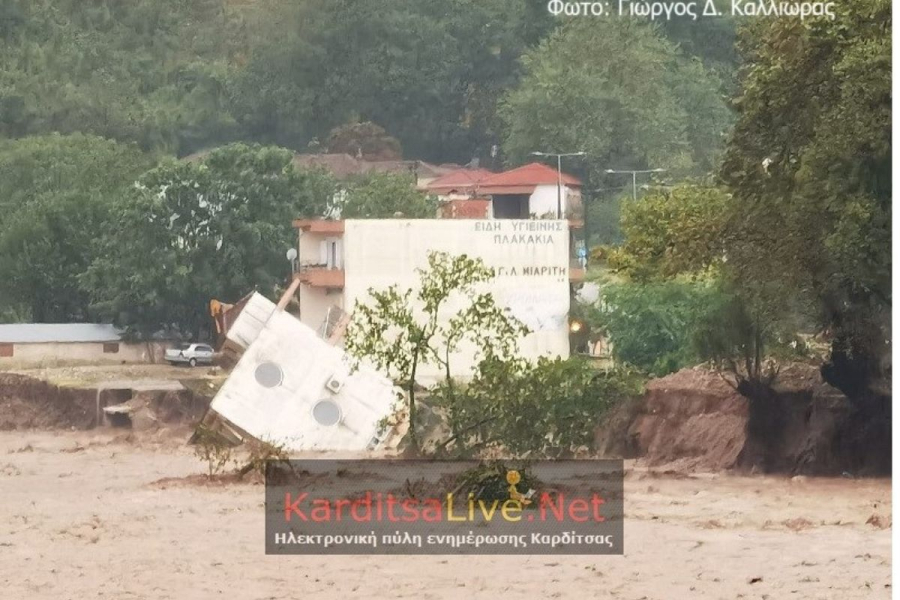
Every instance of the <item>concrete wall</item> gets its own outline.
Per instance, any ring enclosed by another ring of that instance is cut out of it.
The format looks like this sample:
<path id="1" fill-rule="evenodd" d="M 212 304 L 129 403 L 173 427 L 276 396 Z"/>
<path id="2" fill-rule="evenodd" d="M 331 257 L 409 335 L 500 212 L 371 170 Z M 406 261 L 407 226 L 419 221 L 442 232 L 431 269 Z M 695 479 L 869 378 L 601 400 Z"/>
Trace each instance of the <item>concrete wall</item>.
<path id="1" fill-rule="evenodd" d="M 534 331 L 521 342 L 520 351 L 531 359 L 542 355 L 569 356 L 568 324 L 569 297 L 569 230 L 566 221 L 547 220 L 349 220 L 345 222 L 344 251 L 345 270 L 344 309 L 350 312 L 357 301 L 367 299 L 369 288 L 384 289 L 396 283 L 401 289 L 416 287 L 418 280 L 416 268 L 427 268 L 427 254 L 433 250 L 478 257 L 497 270 L 498 276 L 486 290 L 490 290 L 500 305 L 507 308 Z M 463 376 L 470 372 L 475 363 L 471 354 L 462 353 L 453 359 L 454 371 Z M 437 367 L 428 367 L 423 375 L 423 383 L 438 375 Z M 448 306 L 447 318 L 458 310 L 459 306 Z"/>
<path id="2" fill-rule="evenodd" d="M 292 451 L 315 450 L 363 450 L 379 443 L 379 421 L 391 413 L 398 396 L 390 381 L 366 366 L 351 372 L 348 359 L 342 350 L 326 343 L 311 329 L 281 310 L 275 310 L 241 358 L 211 404 L 212 409 L 256 438 L 268 441 Z M 315 406 L 323 401 L 337 406 L 340 412 L 340 421 L 330 425 L 319 424 L 315 418 Z M 342 385 L 337 391 L 326 386 L 330 379 Z M 260 376 L 263 369 L 269 372 L 268 378 Z"/>
<path id="3" fill-rule="evenodd" d="M 301 231 L 299 235 L 298 246 L 298 261 L 300 265 L 315 265 L 320 264 L 321 255 L 320 250 L 321 243 L 326 236 L 316 233 L 303 232 Z"/>
<path id="4" fill-rule="evenodd" d="M 340 290 L 327 289 L 301 285 L 297 296 L 301 312 L 300 318 L 303 323 L 315 330 L 319 328 L 324 321 L 331 306 L 343 307 L 343 295 Z M 323 251 L 323 242 L 338 241 L 336 268 L 343 268 L 343 234 L 328 234 L 305 232 L 300 232 L 298 246 L 298 262 L 302 266 L 328 264 L 328 245 Z"/>
<path id="5" fill-rule="evenodd" d="M 335 306 L 343 309 L 344 299 L 344 294 L 339 290 L 321 288 L 301 285 L 298 291 L 298 298 L 300 309 L 300 321 L 317 331 L 326 319 L 330 307 Z"/>
<path id="6" fill-rule="evenodd" d="M 0 365 L 23 365 L 68 362 L 102 362 L 119 363 L 123 362 L 136 363 L 161 363 L 167 343 L 160 342 L 144 343 L 128 343 L 120 342 L 118 353 L 104 353 L 104 343 L 96 342 L 72 342 L 68 343 L 35 343 L 13 344 L 13 357 L 0 357 Z"/>
<path id="7" fill-rule="evenodd" d="M 543 217 L 548 214 L 555 218 L 557 214 L 557 186 L 555 185 L 540 185 L 536 187 L 530 198 L 529 207 L 529 211 L 532 216 Z M 580 194 L 577 190 L 573 190 L 563 185 L 561 190 L 562 202 L 562 213 L 564 217 L 567 215 L 567 208 L 570 204 L 573 205 L 578 201 Z"/>

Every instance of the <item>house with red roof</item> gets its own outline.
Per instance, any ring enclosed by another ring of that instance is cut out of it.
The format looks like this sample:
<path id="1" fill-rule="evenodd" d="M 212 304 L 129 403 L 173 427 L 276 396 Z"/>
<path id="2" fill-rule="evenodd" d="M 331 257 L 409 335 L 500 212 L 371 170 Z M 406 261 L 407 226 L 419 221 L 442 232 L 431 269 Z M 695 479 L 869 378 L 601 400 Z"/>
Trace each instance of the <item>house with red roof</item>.
<path id="1" fill-rule="evenodd" d="M 478 185 L 478 195 L 491 197 L 491 217 L 497 219 L 560 218 L 576 218 L 580 216 L 581 208 L 581 192 L 582 182 L 577 178 L 537 162 L 533 162 L 523 166 L 490 176 L 480 181 Z"/>
<path id="2" fill-rule="evenodd" d="M 444 200 L 467 199 L 479 196 L 478 190 L 479 184 L 484 180 L 496 174 L 486 169 L 477 168 L 473 169 L 464 168 L 439 176 L 421 187 L 426 191 Z"/>
<path id="3" fill-rule="evenodd" d="M 484 219 L 490 217 L 490 199 L 479 194 L 479 185 L 481 181 L 496 174 L 485 169 L 475 168 L 462 168 L 440 176 L 418 188 L 437 197 L 440 202 L 439 218 L 464 219 Z"/>
<path id="4" fill-rule="evenodd" d="M 499 173 L 493 173 L 484 169 L 460 169 L 435 178 L 420 188 L 429 193 L 436 195 L 442 202 L 442 215 L 446 218 L 483 218 L 506 219 L 553 218 L 559 216 L 577 221 L 581 216 L 581 181 L 577 178 L 537 162 Z"/>

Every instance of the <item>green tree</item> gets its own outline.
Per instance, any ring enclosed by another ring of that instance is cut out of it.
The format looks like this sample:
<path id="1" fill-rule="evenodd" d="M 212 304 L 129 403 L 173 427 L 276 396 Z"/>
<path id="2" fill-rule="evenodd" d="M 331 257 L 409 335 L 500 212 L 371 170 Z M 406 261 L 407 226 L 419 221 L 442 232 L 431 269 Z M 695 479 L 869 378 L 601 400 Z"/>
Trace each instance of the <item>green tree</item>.
<path id="1" fill-rule="evenodd" d="M 436 218 L 438 205 L 436 197 L 427 194 L 416 189 L 414 176 L 384 172 L 374 172 L 351 182 L 342 194 L 338 194 L 335 209 L 339 210 L 342 218 L 392 218 L 401 214 L 403 218 Z"/>
<path id="2" fill-rule="evenodd" d="M 289 274 L 284 252 L 297 243 L 290 223 L 294 217 L 323 215 L 327 199 L 310 195 L 312 179 L 293 170 L 291 152 L 283 149 L 235 144 L 211 152 L 202 162 L 169 163 L 145 174 L 127 196 L 113 208 L 108 230 L 99 242 L 96 258 L 82 278 L 83 287 L 90 292 L 94 308 L 141 335 L 165 328 L 200 337 L 208 324 L 207 304 L 212 297 L 240 297 L 255 288 L 269 292 Z"/>
<path id="3" fill-rule="evenodd" d="M 736 48 L 738 18 L 731 14 L 731 4 L 729 0 L 712 0 L 712 3 L 720 13 L 720 17 L 694 19 L 689 16 L 674 16 L 659 22 L 661 32 L 686 56 L 699 58 L 706 67 L 716 72 L 729 94 L 735 91 L 736 77 L 741 59 Z"/>
<path id="4" fill-rule="evenodd" d="M 606 168 L 667 168 L 673 176 L 707 173 L 715 167 L 723 133 L 730 123 L 729 111 L 720 94 L 718 78 L 698 61 L 686 58 L 650 24 L 626 19 L 572 19 L 523 57 L 524 76 L 518 86 L 506 95 L 501 111 L 505 124 L 504 150 L 511 161 L 524 161 L 533 150 L 567 151 L 582 150 L 589 154 L 591 183 L 605 187 L 622 183 L 602 174 Z"/>
<path id="5" fill-rule="evenodd" d="M 722 165 L 722 176 L 734 195 L 734 207 L 724 240 L 730 270 L 746 293 L 771 306 L 782 307 L 786 301 L 799 302 L 833 334 L 831 361 L 823 371 L 829 380 L 852 397 L 870 396 L 874 384 L 886 377 L 885 362 L 889 360 L 891 285 L 890 225 L 891 203 L 891 4 L 884 0 L 852 0 L 837 7 L 837 18 L 761 20 L 742 34 L 740 48 L 748 64 L 736 105 L 740 114 Z"/>
<path id="6" fill-rule="evenodd" d="M 235 137 L 238 128 L 227 107 L 229 73 L 236 67 L 247 44 L 243 34 L 245 7 L 220 0 L 200 0 L 185 3 L 172 0 L 3 0 L 0 30 L 0 136 L 15 137 L 53 132 L 70 133 L 80 131 L 127 142 L 137 142 L 142 148 L 182 153 Z"/>
<path id="7" fill-rule="evenodd" d="M 89 299 L 79 286 L 77 279 L 87 268 L 93 258 L 91 241 L 109 229 L 109 213 L 125 189 L 153 164 L 153 159 L 135 147 L 91 136 L 77 134 L 69 136 L 52 135 L 0 142 L 0 307 L 8 311 L 8 317 L 39 322 L 62 322 L 88 320 L 96 317 L 89 308 Z"/>
<path id="8" fill-rule="evenodd" d="M 518 338 L 527 333 L 528 329 L 495 303 L 493 296 L 480 290 L 480 285 L 493 279 L 494 271 L 484 265 L 483 261 L 463 255 L 453 256 L 440 252 L 430 252 L 428 258 L 428 269 L 419 271 L 419 285 L 417 289 L 402 290 L 395 285 L 385 290 L 369 290 L 370 299 L 356 304 L 346 339 L 346 350 L 358 359 L 366 360 L 388 373 L 404 390 L 407 397 L 410 447 L 415 453 L 420 450 L 417 430 L 416 395 L 421 367 L 430 364 L 443 370 L 446 394 L 451 395 L 455 385 L 451 363 L 461 348 L 473 353 L 477 359 L 508 361 L 515 356 Z M 451 307 L 460 307 L 455 313 L 447 314 Z"/>
<path id="9" fill-rule="evenodd" d="M 716 281 L 695 281 L 668 280 L 649 283 L 608 283 L 602 287 L 600 302 L 588 308 L 586 316 L 592 330 L 601 332 L 612 345 L 613 356 L 616 360 L 633 366 L 653 376 L 661 376 L 698 363 L 707 358 L 698 350 L 696 337 L 698 325 L 709 321 L 710 308 L 723 293 Z"/>
<path id="10" fill-rule="evenodd" d="M 327 141 L 327 153 L 344 153 L 354 156 L 360 156 L 367 160 L 398 160 L 402 158 L 402 153 L 399 141 L 387 134 L 384 128 L 370 122 L 363 123 L 353 123 L 337 127 L 330 132 Z"/>
<path id="11" fill-rule="evenodd" d="M 489 156 L 491 145 L 498 141 L 496 98 L 515 81 L 519 73 L 516 62 L 524 49 L 551 25 L 546 10 L 536 10 L 530 0 L 384 0 L 377 3 L 348 0 L 307 0 L 303 2 L 271 2 L 260 24 L 261 38 L 253 45 L 247 67 L 236 74 L 232 85 L 233 113 L 253 138 L 302 149 L 312 137 L 323 141 L 334 127 L 358 121 L 376 122 L 400 142 L 409 156 L 426 160 L 468 162 L 474 155 Z"/>
<path id="12" fill-rule="evenodd" d="M 669 278 L 682 274 L 698 274 L 712 267 L 721 265 L 724 256 L 723 235 L 731 204 L 730 196 L 718 188 L 684 183 L 670 190 L 658 189 L 637 200 L 624 200 L 620 223 L 624 236 L 624 242 L 610 254 L 610 267 L 638 281 Z"/>
<path id="13" fill-rule="evenodd" d="M 443 383 L 432 392 L 435 403 L 445 413 L 452 435 L 437 446 L 437 452 L 451 451 L 458 456 L 480 451 L 500 450 L 521 457 L 535 458 L 567 456 L 580 449 L 592 450 L 596 425 L 605 412 L 620 402 L 639 395 L 643 388 L 643 376 L 629 369 L 598 370 L 588 361 L 581 358 L 563 359 L 543 357 L 533 364 L 519 359 L 488 358 L 481 362 L 472 380 L 449 391 Z"/>

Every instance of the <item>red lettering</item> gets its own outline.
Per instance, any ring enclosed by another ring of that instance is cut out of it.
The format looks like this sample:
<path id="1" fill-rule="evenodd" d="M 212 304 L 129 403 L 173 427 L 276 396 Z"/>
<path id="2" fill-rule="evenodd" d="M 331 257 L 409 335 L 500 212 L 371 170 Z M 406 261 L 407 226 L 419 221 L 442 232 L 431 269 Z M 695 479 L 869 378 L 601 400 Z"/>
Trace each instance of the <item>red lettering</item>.
<path id="1" fill-rule="evenodd" d="M 419 516 L 417 508 L 417 500 L 410 498 L 403 501 L 402 506 L 407 516 L 402 519 L 405 522 L 414 522 L 418 520 Z"/>
<path id="2" fill-rule="evenodd" d="M 313 507 L 310 513 L 311 519 L 315 522 L 327 522 L 331 520 L 331 503 L 326 499 L 317 499 L 312 501 Z"/>
<path id="3" fill-rule="evenodd" d="M 540 505 L 541 521 L 546 520 L 546 513 L 548 508 L 557 521 L 564 521 L 564 501 L 562 492 L 558 494 L 558 506 L 555 505 L 549 493 L 545 492 L 541 494 Z"/>
<path id="4" fill-rule="evenodd" d="M 579 522 L 586 522 L 589 518 L 587 513 L 589 512 L 589 506 L 587 501 L 583 499 L 576 499 L 569 503 L 569 515 L 572 521 Z"/>
<path id="5" fill-rule="evenodd" d="M 423 501 L 424 507 L 422 511 L 422 519 L 426 522 L 442 522 L 442 511 L 443 505 L 437 498 L 430 498 Z"/>
<path id="6" fill-rule="evenodd" d="M 600 497 L 595 493 L 593 495 L 591 503 L 592 503 L 594 516 L 594 520 L 598 522 L 605 522 L 605 517 L 600 514 L 600 506 L 605 503 L 604 499 Z"/>
<path id="7" fill-rule="evenodd" d="M 388 511 L 388 520 L 391 522 L 396 522 L 400 519 L 394 514 L 394 508 L 396 504 L 396 500 L 393 494 L 388 494 L 387 505 Z"/>
<path id="8" fill-rule="evenodd" d="M 307 493 L 300 494 L 292 504 L 291 499 L 291 494 L 286 491 L 285 498 L 285 504 L 284 508 L 285 516 L 285 520 L 289 522 L 293 513 L 303 521 L 308 521 L 307 516 L 300 510 L 299 505 L 307 496 Z"/>
<path id="9" fill-rule="evenodd" d="M 351 511 L 353 519 L 358 522 L 367 522 L 371 521 L 372 505 L 372 501 L 371 492 L 366 492 L 365 499 L 363 500 L 359 499 L 354 502 Z M 364 515 L 360 516 L 359 508 L 364 508 Z"/>

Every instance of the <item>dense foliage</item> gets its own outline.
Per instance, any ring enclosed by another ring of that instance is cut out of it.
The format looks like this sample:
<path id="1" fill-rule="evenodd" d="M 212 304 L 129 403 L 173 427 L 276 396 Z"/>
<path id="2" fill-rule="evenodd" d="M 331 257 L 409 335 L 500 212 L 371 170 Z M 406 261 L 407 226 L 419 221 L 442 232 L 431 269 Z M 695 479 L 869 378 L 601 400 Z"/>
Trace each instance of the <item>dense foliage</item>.
<path id="1" fill-rule="evenodd" d="M 738 119 L 721 172 L 734 196 L 725 245 L 733 281 L 770 311 L 784 310 L 786 301 L 805 303 L 805 309 L 833 334 L 832 362 L 825 375 L 850 395 L 864 394 L 871 381 L 884 377 L 888 359 L 891 297 L 891 4 L 885 0 L 852 0 L 841 4 L 836 19 L 777 19 L 749 28 L 741 40 L 741 50 L 748 62 L 737 104 Z"/>
<path id="2" fill-rule="evenodd" d="M 523 60 L 525 73 L 520 85 L 508 94 L 501 108 L 507 128 L 504 148 L 513 159 L 524 160 L 532 151 L 587 152 L 591 160 L 585 171 L 594 183 L 612 180 L 602 175 L 606 169 L 666 168 L 675 176 L 706 173 L 713 168 L 730 118 L 717 76 L 699 61 L 683 56 L 659 30 L 645 22 L 610 19 L 574 19 L 545 39 L 539 47 L 527 53 Z"/>
<path id="3" fill-rule="evenodd" d="M 406 218 L 436 218 L 438 206 L 437 198 L 416 189 L 414 176 L 409 175 L 381 172 L 374 172 L 350 182 L 339 196 L 335 207 L 343 218 L 391 218 L 399 216 Z"/>
<path id="4" fill-rule="evenodd" d="M 1 0 L 0 5 L 0 135 L 13 137 L 50 132 L 86 132 L 122 141 L 136 142 L 143 148 L 182 153 L 235 137 L 237 124 L 227 109 L 228 73 L 246 51 L 241 33 L 245 25 L 236 3 L 213 0 L 182 2 L 175 0 Z"/>
<path id="5" fill-rule="evenodd" d="M 829 361 L 822 370 L 827 379 L 856 400 L 874 399 L 879 407 L 889 372 L 891 285 L 890 226 L 891 198 L 890 5 L 886 2 L 853 1 L 843 6 L 835 18 L 757 20 L 742 30 L 739 48 L 746 62 L 736 103 L 739 116 L 720 167 L 720 186 L 684 184 L 625 203 L 622 213 L 623 245 L 607 253 L 608 263 L 628 283 L 604 287 L 600 311 L 619 358 L 655 371 L 678 348 L 686 348 L 683 336 L 671 334 L 670 322 L 684 323 L 677 298 L 665 298 L 688 281 L 716 280 L 718 292 L 690 326 L 696 360 L 710 360 L 742 381 L 763 387 L 774 375 L 765 362 L 785 348 L 802 350 L 797 333 L 820 333 L 833 342 Z"/>
<path id="6" fill-rule="evenodd" d="M 16 137 L 53 132 L 86 132 L 180 155 L 239 139 L 302 150 L 330 148 L 329 133 L 336 127 L 372 120 L 412 158 L 437 161 L 491 160 L 493 146 L 500 143 L 503 127 L 498 115 L 498 99 L 518 84 L 522 73 L 521 57 L 567 20 L 551 16 L 544 1 L 529 0 L 243 0 L 0 0 L 0 137 Z M 672 42 L 664 51 L 698 59 L 722 81 L 732 79 L 736 63 L 733 46 L 734 24 L 728 19 L 709 19 L 702 22 L 668 22 L 658 33 Z M 654 57 L 631 53 L 617 58 L 625 73 Z M 604 62 L 601 54 L 591 54 L 591 61 Z"/>
<path id="7" fill-rule="evenodd" d="M 70 136 L 47 136 L 0 141 L 0 319 L 45 322 L 64 322 L 96 319 L 99 315 L 91 310 L 88 296 L 79 286 L 77 278 L 88 266 L 93 258 L 92 244 L 96 238 L 111 233 L 110 217 L 122 190 L 153 164 L 153 160 L 133 145 L 120 144 L 96 137 L 77 134 Z"/>
<path id="8" fill-rule="evenodd" d="M 592 450 L 596 424 L 611 407 L 640 393 L 644 384 L 641 376 L 627 369 L 599 370 L 588 361 L 581 359 L 541 358 L 535 364 L 517 360 L 486 359 L 478 367 L 475 377 L 464 385 L 451 387 L 445 382 L 433 391 L 433 400 L 446 416 L 451 436 L 438 445 L 437 450 L 461 455 L 470 452 L 499 448 L 516 456 L 555 457 L 570 455 L 579 450 Z"/>
<path id="9" fill-rule="evenodd" d="M 713 309 L 723 293 L 716 284 L 706 281 L 669 280 L 649 283 L 635 283 L 627 282 L 606 284 L 602 290 L 602 301 L 588 310 L 586 317 L 593 330 L 603 335 L 611 343 L 613 356 L 616 360 L 633 366 L 651 375 L 660 376 L 701 362 L 706 356 L 698 347 L 698 326 L 713 319 Z"/>
<path id="10" fill-rule="evenodd" d="M 311 176 L 293 170 L 291 151 L 235 144 L 210 153 L 202 162 L 165 164 L 145 174 L 111 210 L 107 234 L 100 239 L 94 260 L 80 281 L 89 292 L 96 311 L 142 334 L 154 333 L 159 327 L 169 327 L 180 333 L 199 336 L 209 321 L 207 308 L 210 298 L 238 298 L 255 288 L 269 292 L 291 272 L 284 253 L 297 243 L 290 222 L 297 216 L 322 214 L 325 200 L 310 193 L 316 182 Z"/>
<path id="11" fill-rule="evenodd" d="M 731 205 L 729 195 L 714 187 L 686 184 L 668 191 L 664 190 L 655 191 L 637 200 L 624 201 L 621 218 L 624 241 L 610 256 L 610 266 L 634 280 L 652 280 L 699 272 L 720 265 L 724 257 L 723 236 L 726 218 Z"/>

